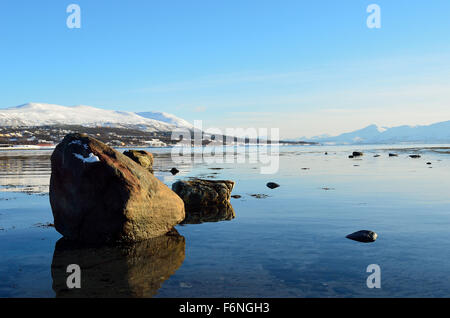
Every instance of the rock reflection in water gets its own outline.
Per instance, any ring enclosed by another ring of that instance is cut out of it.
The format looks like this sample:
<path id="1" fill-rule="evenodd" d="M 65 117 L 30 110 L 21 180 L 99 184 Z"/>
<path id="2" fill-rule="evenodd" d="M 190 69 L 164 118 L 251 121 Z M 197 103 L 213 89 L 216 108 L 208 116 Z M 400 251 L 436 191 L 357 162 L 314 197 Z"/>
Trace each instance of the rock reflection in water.
<path id="1" fill-rule="evenodd" d="M 192 208 L 186 211 L 186 215 L 185 220 L 180 224 L 198 224 L 206 222 L 212 222 L 227 221 L 231 220 L 235 218 L 235 212 L 230 202 L 225 202 L 218 205 L 210 206 L 205 209 L 197 208 L 199 209 Z"/>
<path id="2" fill-rule="evenodd" d="M 57 297 L 152 297 L 157 293 L 163 282 L 173 275 L 182 264 L 185 257 L 185 239 L 174 230 L 169 234 L 138 243 L 114 246 L 105 246 L 97 247 L 80 245 L 63 238 L 56 242 L 51 271 L 53 282 L 53 288 Z M 71 273 L 66 273 L 67 265 L 76 264 L 81 267 L 81 289 L 68 289 L 66 283 L 67 278 Z"/>

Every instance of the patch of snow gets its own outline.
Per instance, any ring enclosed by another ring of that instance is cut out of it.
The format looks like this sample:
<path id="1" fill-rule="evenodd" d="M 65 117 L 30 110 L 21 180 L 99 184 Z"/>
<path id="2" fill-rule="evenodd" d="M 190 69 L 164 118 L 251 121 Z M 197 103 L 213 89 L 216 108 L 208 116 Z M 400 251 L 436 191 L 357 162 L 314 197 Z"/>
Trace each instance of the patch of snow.
<path id="1" fill-rule="evenodd" d="M 79 159 L 83 161 L 85 163 L 91 163 L 98 162 L 100 161 L 99 157 L 95 155 L 92 153 L 91 152 L 87 158 L 86 158 L 79 154 L 74 153 L 74 156 Z"/>
<path id="2" fill-rule="evenodd" d="M 83 146 L 86 150 L 88 149 L 88 145 L 84 144 L 79 140 L 74 140 L 70 142 L 69 145 L 74 144 L 78 144 L 76 145 Z"/>

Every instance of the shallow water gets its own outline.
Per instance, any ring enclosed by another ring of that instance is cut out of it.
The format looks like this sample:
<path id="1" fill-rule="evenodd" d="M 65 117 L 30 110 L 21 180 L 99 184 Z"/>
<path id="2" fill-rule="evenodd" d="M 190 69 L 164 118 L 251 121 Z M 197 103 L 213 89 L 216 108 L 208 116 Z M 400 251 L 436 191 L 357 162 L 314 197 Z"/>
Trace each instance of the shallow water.
<path id="1" fill-rule="evenodd" d="M 165 238 L 128 247 L 89 249 L 66 248 L 60 234 L 45 224 L 53 222 L 48 196 L 50 169 L 48 151 L 0 151 L 0 297 L 106 296 L 161 297 L 448 297 L 450 293 L 450 197 L 450 155 L 442 145 L 430 146 L 387 146 L 357 147 L 318 146 L 298 146 L 280 147 L 279 170 L 275 175 L 261 175 L 259 163 L 190 163 L 187 157 L 183 165 L 171 163 L 169 149 L 151 149 L 155 154 L 155 175 L 169 186 L 177 180 L 195 176 L 214 179 L 230 179 L 236 182 L 233 194 L 241 195 L 241 199 L 231 199 L 237 217 L 229 221 L 211 222 L 176 226 L 180 236 Z M 82 269 L 82 289 L 71 294 L 60 287 L 65 278 L 62 264 L 80 260 Z M 377 242 L 365 244 L 345 239 L 346 234 L 363 229 L 378 232 Z M 377 263 L 381 269 L 381 289 L 368 289 L 366 267 Z M 365 151 L 362 158 L 349 159 L 348 154 L 355 150 Z M 266 187 L 268 181 L 278 182 L 281 186 L 272 190 Z M 168 171 L 175 165 L 181 172 L 173 177 Z M 407 155 L 418 152 L 423 156 L 419 159 L 411 159 Z M 388 152 L 397 152 L 399 157 L 388 157 Z M 265 198 L 254 198 L 251 194 L 264 194 Z M 239 150 L 257 151 L 252 147 Z"/>

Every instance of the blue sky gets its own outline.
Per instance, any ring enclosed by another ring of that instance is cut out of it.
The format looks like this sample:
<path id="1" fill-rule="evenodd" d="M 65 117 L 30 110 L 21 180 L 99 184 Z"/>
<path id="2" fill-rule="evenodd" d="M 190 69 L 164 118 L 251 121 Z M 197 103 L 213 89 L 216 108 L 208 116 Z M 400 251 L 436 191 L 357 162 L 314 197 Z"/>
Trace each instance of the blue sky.
<path id="1" fill-rule="evenodd" d="M 68 1 L 42 0 L 38 1 L 6 0 L 0 3 L 0 108 L 32 102 L 41 102 L 68 105 L 88 105 L 110 109 L 133 111 L 157 110 L 172 113 L 190 121 L 202 119 L 205 127 L 279 127 L 282 137 L 310 136 L 325 133 L 335 134 L 364 127 L 373 123 L 388 126 L 404 124 L 425 124 L 450 119 L 450 0 L 344 1 L 326 0 L 306 1 L 224 0 L 132 1 L 76 0 Z M 66 25 L 66 6 L 76 2 L 81 8 L 81 29 L 68 29 Z M 381 9 L 381 29 L 370 29 L 366 27 L 367 5 L 377 3 Z"/>

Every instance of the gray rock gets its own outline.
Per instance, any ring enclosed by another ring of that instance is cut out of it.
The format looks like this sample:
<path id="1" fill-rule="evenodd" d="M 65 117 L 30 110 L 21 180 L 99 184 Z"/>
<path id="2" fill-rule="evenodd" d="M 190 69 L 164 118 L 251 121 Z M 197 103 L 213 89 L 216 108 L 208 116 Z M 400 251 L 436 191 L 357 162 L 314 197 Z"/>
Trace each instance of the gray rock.
<path id="1" fill-rule="evenodd" d="M 367 230 L 362 230 L 353 233 L 346 236 L 346 238 L 357 241 L 366 243 L 373 242 L 376 240 L 378 235 L 375 232 Z"/>
<path id="2" fill-rule="evenodd" d="M 266 184 L 267 187 L 271 189 L 274 189 L 280 187 L 280 185 L 276 183 L 272 182 L 270 182 Z"/>

